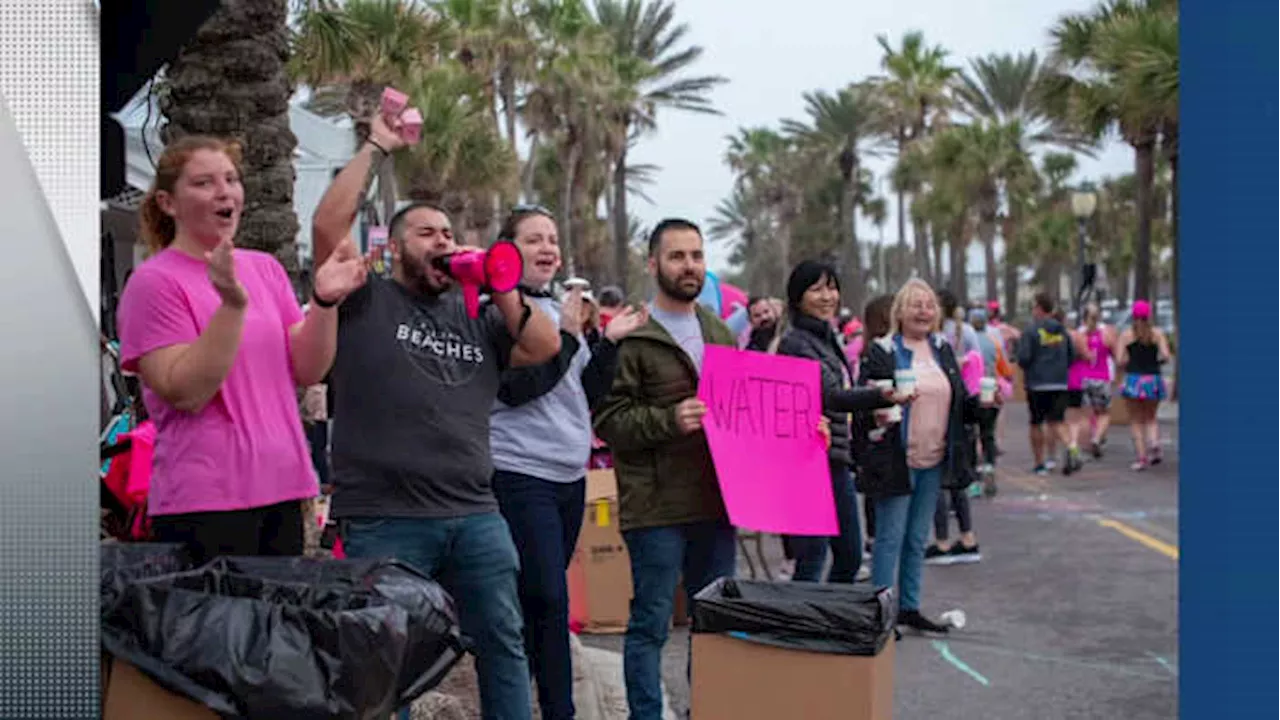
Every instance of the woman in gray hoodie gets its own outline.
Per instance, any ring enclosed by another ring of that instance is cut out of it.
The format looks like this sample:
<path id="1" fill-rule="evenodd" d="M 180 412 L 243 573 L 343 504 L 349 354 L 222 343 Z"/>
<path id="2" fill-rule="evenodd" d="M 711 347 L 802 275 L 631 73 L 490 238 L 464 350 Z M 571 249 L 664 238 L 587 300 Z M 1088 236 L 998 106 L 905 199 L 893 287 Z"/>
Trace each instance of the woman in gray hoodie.
<path id="1" fill-rule="evenodd" d="M 577 540 L 584 512 L 585 476 L 592 445 L 591 408 L 612 384 L 617 341 L 647 321 L 646 312 L 627 309 L 614 316 L 597 342 L 590 347 L 584 335 L 584 290 L 574 288 L 557 301 L 549 288 L 562 263 L 556 225 L 550 212 L 540 207 L 516 207 L 502 226 L 498 240 L 514 243 L 521 251 L 524 263 L 522 292 L 561 325 L 561 352 L 544 365 L 505 370 L 496 402 L 492 412 L 490 438 L 494 467 L 493 488 L 521 559 L 520 596 L 523 611 L 526 649 L 537 684 L 541 716 L 547 720 L 568 720 L 575 714 L 572 696 L 573 677 L 569 640 L 569 599 L 565 574 Z"/>

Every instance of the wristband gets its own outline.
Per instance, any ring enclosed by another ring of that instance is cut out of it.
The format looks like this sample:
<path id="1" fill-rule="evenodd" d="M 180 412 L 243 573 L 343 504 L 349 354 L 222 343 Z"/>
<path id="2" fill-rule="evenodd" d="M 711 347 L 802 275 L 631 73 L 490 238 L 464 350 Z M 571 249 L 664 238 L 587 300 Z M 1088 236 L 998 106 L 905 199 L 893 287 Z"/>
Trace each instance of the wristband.
<path id="1" fill-rule="evenodd" d="M 388 151 L 384 148 L 378 143 L 370 137 L 366 139 L 367 143 L 371 145 L 379 152 L 384 156 L 389 155 Z"/>
<path id="2" fill-rule="evenodd" d="M 338 301 L 326 301 L 319 297 L 313 290 L 311 297 L 313 303 L 318 307 L 326 309 L 330 309 L 338 305 Z"/>

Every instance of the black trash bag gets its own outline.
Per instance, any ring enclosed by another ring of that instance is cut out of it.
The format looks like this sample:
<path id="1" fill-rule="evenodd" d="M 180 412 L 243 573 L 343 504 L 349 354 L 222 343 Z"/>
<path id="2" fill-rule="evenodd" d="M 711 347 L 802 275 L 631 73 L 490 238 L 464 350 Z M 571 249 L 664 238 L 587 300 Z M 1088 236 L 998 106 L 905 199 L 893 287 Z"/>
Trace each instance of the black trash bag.
<path id="1" fill-rule="evenodd" d="M 877 590 L 869 584 L 823 584 L 799 582 L 776 583 L 722 578 L 708 586 L 694 596 L 692 633 L 727 634 L 778 647 L 830 654 L 873 656 L 880 652 L 892 634 L 897 612 L 893 590 Z"/>
<path id="2" fill-rule="evenodd" d="M 325 560 L 298 558 L 219 558 L 195 570 L 128 580 L 114 605 L 103 611 L 101 640 L 105 651 L 130 663 L 167 688 L 203 704 L 225 717 L 272 720 L 383 720 L 440 682 L 464 652 L 452 600 L 437 584 L 407 565 L 394 561 Z"/>
<path id="3" fill-rule="evenodd" d="M 127 583 L 133 580 L 191 570 L 193 566 L 189 552 L 184 545 L 171 543 L 109 542 L 100 545 L 100 611 L 114 606 Z"/>

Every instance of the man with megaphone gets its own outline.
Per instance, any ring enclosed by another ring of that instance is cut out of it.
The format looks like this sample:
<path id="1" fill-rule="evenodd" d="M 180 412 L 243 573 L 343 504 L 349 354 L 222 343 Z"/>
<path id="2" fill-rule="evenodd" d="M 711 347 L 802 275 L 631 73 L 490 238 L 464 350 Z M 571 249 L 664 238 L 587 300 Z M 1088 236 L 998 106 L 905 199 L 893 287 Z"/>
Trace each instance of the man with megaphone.
<path id="1" fill-rule="evenodd" d="M 455 600 L 462 630 L 476 653 L 483 717 L 512 720 L 531 717 L 529 667 L 525 655 L 517 587 L 519 563 L 516 549 L 493 493 L 489 419 L 504 368 L 542 364 L 560 352 L 558 325 L 518 291 L 520 253 L 486 252 L 456 245 L 447 213 L 428 203 L 414 203 L 398 212 L 390 222 L 391 278 L 373 276 L 340 305 L 338 349 L 333 374 L 336 398 L 331 458 L 333 479 L 332 510 L 348 557 L 395 557 L 438 579 Z M 382 158 L 412 141 L 395 115 L 373 117 L 370 136 L 332 183 L 316 210 L 313 223 L 314 262 L 321 264 L 351 228 L 369 179 Z M 489 293 L 489 303 L 478 305 L 480 292 Z"/>

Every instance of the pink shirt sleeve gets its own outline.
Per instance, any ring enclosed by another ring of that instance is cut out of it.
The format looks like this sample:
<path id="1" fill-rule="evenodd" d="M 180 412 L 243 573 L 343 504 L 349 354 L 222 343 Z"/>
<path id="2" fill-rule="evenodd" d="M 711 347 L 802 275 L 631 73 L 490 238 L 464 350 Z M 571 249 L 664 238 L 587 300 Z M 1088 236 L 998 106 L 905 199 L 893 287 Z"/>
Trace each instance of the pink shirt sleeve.
<path id="1" fill-rule="evenodd" d="M 122 367 L 129 372 L 137 372 L 138 361 L 146 355 L 161 348 L 194 342 L 200 336 L 200 329 L 188 300 L 177 279 L 162 272 L 143 266 L 131 276 L 123 292 L 117 313 L 117 321 L 121 345 Z"/>

